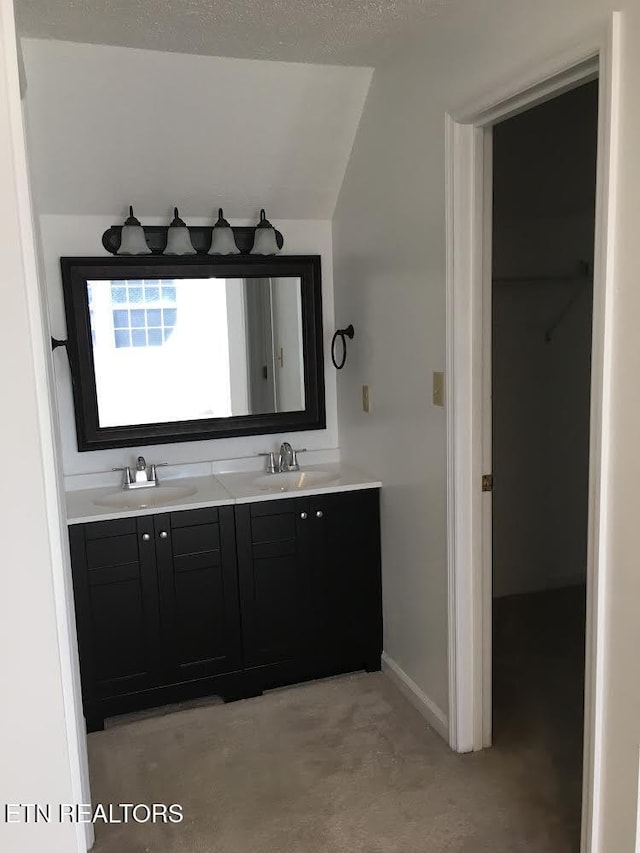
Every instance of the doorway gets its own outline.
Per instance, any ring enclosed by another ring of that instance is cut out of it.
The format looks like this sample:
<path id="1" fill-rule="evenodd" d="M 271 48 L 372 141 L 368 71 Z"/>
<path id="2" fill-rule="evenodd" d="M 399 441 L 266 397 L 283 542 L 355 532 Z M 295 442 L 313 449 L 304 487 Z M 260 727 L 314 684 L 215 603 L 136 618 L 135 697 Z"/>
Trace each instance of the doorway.
<path id="1" fill-rule="evenodd" d="M 519 78 L 500 81 L 447 115 L 446 142 L 447 172 L 447 438 L 449 613 L 449 743 L 458 753 L 492 746 L 492 492 L 482 490 L 483 475 L 491 471 L 491 365 L 492 277 L 491 248 L 492 126 L 598 78 L 598 124 L 593 287 L 593 313 L 588 501 L 584 726 L 581 851 L 599 849 L 603 747 L 604 659 L 606 637 L 607 539 L 609 512 L 609 474 L 613 268 L 612 249 L 615 231 L 613 187 L 618 164 L 621 15 L 613 13 L 606 28 L 556 56 L 543 59 Z"/>
<path id="2" fill-rule="evenodd" d="M 492 500 L 492 741 L 496 749 L 525 757 L 528 767 L 526 786 L 540 802 L 549 799 L 546 812 L 560 814 L 570 849 L 579 849 L 581 800 L 588 517 L 593 278 L 598 110 L 598 83 L 596 79 L 492 126 L 491 424 L 493 489 Z"/>

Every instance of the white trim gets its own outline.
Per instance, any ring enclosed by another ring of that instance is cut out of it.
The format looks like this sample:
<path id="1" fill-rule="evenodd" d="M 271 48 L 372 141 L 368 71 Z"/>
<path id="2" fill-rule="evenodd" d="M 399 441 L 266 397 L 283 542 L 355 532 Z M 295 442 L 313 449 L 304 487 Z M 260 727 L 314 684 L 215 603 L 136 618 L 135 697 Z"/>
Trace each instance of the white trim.
<path id="1" fill-rule="evenodd" d="M 603 45 L 602 34 L 597 32 L 590 42 L 566 51 L 562 56 L 549 57 L 539 62 L 534 68 L 495 84 L 490 91 L 481 94 L 448 113 L 456 123 L 485 127 L 506 119 L 586 82 L 597 78 L 599 69 L 598 57 Z"/>
<path id="2" fill-rule="evenodd" d="M 587 611 L 583 780 L 582 853 L 597 853 L 601 848 L 602 781 L 604 772 L 603 751 L 603 731 L 605 691 L 606 593 L 609 559 L 608 535 L 610 511 L 610 453 L 612 445 L 611 416 L 613 308 L 616 196 L 619 142 L 620 107 L 619 103 L 622 15 L 614 11 L 600 50 L 598 148 L 594 270 L 594 299 L 592 361 L 589 521 L 589 539 L 587 557 Z"/>
<path id="3" fill-rule="evenodd" d="M 592 79 L 600 73 L 600 92 L 592 364 L 587 637 L 585 709 L 585 744 L 582 853 L 599 851 L 600 789 L 602 770 L 602 746 L 605 590 L 607 565 L 608 487 L 607 479 L 610 433 L 608 420 L 611 373 L 613 258 L 613 192 L 617 141 L 620 14 L 614 13 L 610 32 L 597 34 L 587 43 L 568 49 L 564 56 L 541 60 L 538 66 L 517 79 L 500 84 L 473 103 L 446 116 L 447 270 L 446 326 L 448 383 L 447 420 L 449 635 L 449 744 L 459 752 L 482 748 L 490 731 L 490 652 L 487 621 L 491 619 L 490 576 L 486 502 L 482 500 L 480 477 L 488 425 L 482 399 L 486 384 L 486 258 L 483 254 L 483 235 L 478 233 L 486 216 L 484 186 L 487 176 L 482 139 L 482 128 Z"/>
<path id="4" fill-rule="evenodd" d="M 446 116 L 447 186 L 447 231 L 456 238 L 447 240 L 446 343 L 446 371 L 449 389 L 446 399 L 447 443 L 447 498 L 449 610 L 449 743 L 457 752 L 465 752 L 481 748 L 474 712 L 474 697 L 481 671 L 468 649 L 476 647 L 480 632 L 480 611 L 474 607 L 479 575 L 472 570 L 479 542 L 478 517 L 480 493 L 469 488 L 469 482 L 481 476 L 480 431 L 468 428 L 470 424 L 477 423 L 480 396 L 473 392 L 479 377 L 479 359 L 473 359 L 479 319 L 476 284 L 478 240 L 476 231 L 478 190 L 478 157 L 481 153 L 483 131 L 470 125 L 464 126 Z M 469 580 L 469 588 L 459 582 L 461 577 Z M 459 286 L 464 282 L 464 294 Z"/>
<path id="5" fill-rule="evenodd" d="M 434 701 L 430 699 L 396 662 L 385 653 L 382 653 L 382 671 L 405 696 L 426 720 L 433 729 L 447 742 L 449 737 L 449 724 L 446 715 Z"/>

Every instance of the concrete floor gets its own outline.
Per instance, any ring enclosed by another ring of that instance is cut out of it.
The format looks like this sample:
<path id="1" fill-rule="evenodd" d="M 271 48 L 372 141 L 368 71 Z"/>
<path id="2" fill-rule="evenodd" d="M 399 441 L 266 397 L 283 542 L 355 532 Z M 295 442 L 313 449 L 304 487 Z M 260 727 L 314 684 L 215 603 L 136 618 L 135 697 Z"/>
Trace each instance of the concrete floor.
<path id="1" fill-rule="evenodd" d="M 179 824 L 97 824 L 95 853 L 339 853 L 574 853 L 578 850 L 581 736 L 580 593 L 572 592 L 497 601 L 495 608 L 496 655 L 495 748 L 465 757 L 453 754 L 383 674 L 362 674 L 303 685 L 230 705 L 208 704 L 126 722 L 88 736 L 93 803 L 181 803 L 186 818 Z"/>

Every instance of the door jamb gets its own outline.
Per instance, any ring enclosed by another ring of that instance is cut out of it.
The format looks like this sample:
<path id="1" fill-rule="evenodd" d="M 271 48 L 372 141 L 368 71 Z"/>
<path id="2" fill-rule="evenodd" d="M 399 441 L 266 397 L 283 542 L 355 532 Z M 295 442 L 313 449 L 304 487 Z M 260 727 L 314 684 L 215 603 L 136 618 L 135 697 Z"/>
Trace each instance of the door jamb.
<path id="1" fill-rule="evenodd" d="M 491 550 L 487 538 L 490 527 L 490 493 L 481 493 L 482 466 L 486 459 L 487 400 L 482 398 L 486 385 L 487 319 L 490 315 L 490 262 L 487 258 L 487 147 L 489 126 L 599 76 L 599 100 L 591 391 L 585 709 L 582 832 L 582 853 L 599 850 L 602 764 L 603 687 L 608 516 L 608 462 L 610 450 L 609 405 L 611 380 L 612 305 L 615 180 L 617 161 L 619 68 L 621 15 L 613 12 L 607 30 L 596 34 L 590 42 L 540 65 L 527 76 L 463 107 L 446 115 L 447 243 L 447 430 L 449 641 L 449 745 L 458 752 L 475 751 L 491 744 Z"/>

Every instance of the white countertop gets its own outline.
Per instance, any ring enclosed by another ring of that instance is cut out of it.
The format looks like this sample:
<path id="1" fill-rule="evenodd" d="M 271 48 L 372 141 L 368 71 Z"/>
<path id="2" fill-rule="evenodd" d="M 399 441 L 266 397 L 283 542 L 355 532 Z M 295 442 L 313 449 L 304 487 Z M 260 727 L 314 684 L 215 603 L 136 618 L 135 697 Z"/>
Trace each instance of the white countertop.
<path id="1" fill-rule="evenodd" d="M 162 478 L 161 486 L 193 490 L 193 494 L 180 497 L 171 502 L 135 507 L 121 507 L 101 506 L 95 502 L 123 491 L 112 486 L 66 492 L 67 524 L 75 524 L 207 507 L 300 497 L 318 494 L 380 488 L 382 484 L 363 472 L 339 463 L 321 465 L 303 466 L 298 476 L 293 477 L 302 487 L 280 486 L 277 475 L 267 475 L 262 471 L 212 475 L 197 477 Z M 143 502 L 147 490 L 143 489 L 125 493 Z M 308 471 L 315 479 L 314 485 L 306 485 L 304 475 Z M 269 476 L 274 476 L 273 485 L 269 480 Z M 149 498 L 154 489 L 149 489 Z"/>
<path id="2" fill-rule="evenodd" d="M 234 498 L 234 503 L 240 504 L 268 500 L 282 499 L 320 494 L 358 490 L 381 487 L 381 483 L 358 469 L 338 463 L 320 465 L 302 466 L 301 470 L 293 475 L 298 481 L 300 487 L 290 488 L 278 486 L 278 475 L 269 475 L 262 472 L 251 472 L 219 474 L 218 479 L 223 486 Z M 320 475 L 325 482 L 305 484 L 305 473 Z M 270 481 L 273 476 L 273 486 Z"/>
<path id="3" fill-rule="evenodd" d="M 232 495 L 228 493 L 216 477 L 210 475 L 200 477 L 184 477 L 172 479 L 166 478 L 161 481 L 161 486 L 176 486 L 187 489 L 194 489 L 194 493 L 180 498 L 174 503 L 164 503 L 138 508 L 125 507 L 119 508 L 98 505 L 96 502 L 115 493 L 126 493 L 112 486 L 66 492 L 67 524 L 74 524 L 136 516 L 142 516 L 184 509 L 190 509 L 231 504 L 235 502 Z M 144 501 L 146 495 L 154 491 L 152 489 L 132 490 L 126 494 Z"/>

